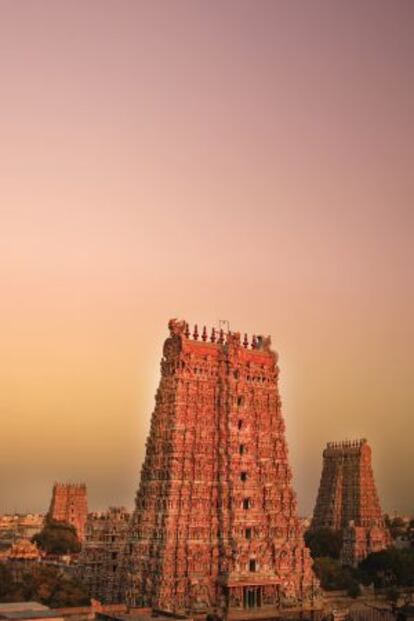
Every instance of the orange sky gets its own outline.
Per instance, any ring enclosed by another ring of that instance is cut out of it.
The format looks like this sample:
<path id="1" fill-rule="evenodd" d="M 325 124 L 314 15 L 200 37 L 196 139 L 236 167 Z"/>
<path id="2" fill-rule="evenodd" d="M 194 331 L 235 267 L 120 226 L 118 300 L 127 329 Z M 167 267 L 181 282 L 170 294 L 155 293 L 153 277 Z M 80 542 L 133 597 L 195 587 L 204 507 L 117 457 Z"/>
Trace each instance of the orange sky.
<path id="1" fill-rule="evenodd" d="M 414 5 L 411 0 L 322 1 L 168 0 L 75 0 L 0 1 L 0 343 L 0 406 L 2 439 L 0 455 L 0 510 L 46 510 L 53 480 L 86 480 L 93 510 L 117 503 L 133 504 L 158 379 L 160 354 L 170 316 L 212 326 L 224 317 L 234 330 L 270 334 L 280 355 L 281 386 L 292 465 L 302 514 L 311 511 L 317 490 L 323 445 L 329 440 L 367 436 L 373 449 L 375 472 L 384 510 L 414 511 L 413 426 L 414 299 L 413 278 L 414 120 Z"/>

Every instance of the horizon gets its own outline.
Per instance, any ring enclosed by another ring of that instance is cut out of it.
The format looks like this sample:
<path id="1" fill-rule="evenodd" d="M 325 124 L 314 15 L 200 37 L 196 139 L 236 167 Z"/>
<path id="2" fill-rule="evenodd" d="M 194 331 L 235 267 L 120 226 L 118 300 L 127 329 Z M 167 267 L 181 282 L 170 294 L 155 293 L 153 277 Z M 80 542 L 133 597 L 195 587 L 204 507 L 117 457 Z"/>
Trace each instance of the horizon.
<path id="1" fill-rule="evenodd" d="M 55 484 L 71 484 L 86 485 L 88 497 L 88 510 L 90 513 L 97 512 L 102 512 L 106 510 L 111 506 L 124 506 L 131 514 L 134 510 L 134 499 L 139 483 L 140 474 L 142 463 L 140 463 L 137 470 L 136 485 L 131 498 L 115 503 L 110 500 L 106 503 L 102 503 L 97 506 L 91 506 L 90 497 L 95 498 L 95 491 L 90 489 L 87 477 L 77 479 L 67 478 L 64 480 L 56 480 L 50 481 L 50 485 L 48 491 L 43 484 L 43 491 L 42 498 L 46 497 L 46 503 L 43 509 L 34 510 L 27 508 L 20 510 L 1 510 L 1 514 L 38 513 L 47 513 L 52 496 L 52 489 Z M 400 515 L 414 515 L 409 511 L 403 511 L 396 507 L 384 507 L 381 495 L 381 487 L 377 479 L 375 469 L 376 460 L 375 457 L 375 449 L 370 442 L 368 437 L 366 439 L 373 452 L 373 464 L 374 478 L 379 495 L 381 507 L 383 514 L 392 515 L 394 512 Z M 307 512 L 301 510 L 302 506 L 301 499 L 297 491 L 297 480 L 299 478 L 293 468 L 293 487 L 298 497 L 299 515 L 303 518 L 308 518 L 312 516 L 314 506 L 314 502 Z M 328 443 L 333 442 L 353 441 L 360 438 L 356 436 L 353 438 L 333 438 L 326 440 L 321 449 L 319 454 L 320 468 L 319 477 L 322 473 L 322 454 Z M 291 445 L 295 440 L 289 440 L 289 429 L 287 425 L 286 433 L 288 440 L 288 444 L 289 456 L 291 453 Z M 315 502 L 319 486 L 319 478 L 314 491 L 314 500 Z M 213 324 L 217 331 L 220 329 L 220 320 Z M 165 328 L 165 338 L 168 338 L 167 329 L 167 322 Z M 204 324 L 198 323 L 199 331 Z M 286 417 L 282 407 L 283 416 L 286 423 Z M 145 451 L 144 446 L 141 450 L 144 456 Z M 283 377 L 281 382 L 279 377 L 279 387 L 283 381 Z M 36 506 L 40 508 L 40 499 Z M 150 417 L 148 417 L 148 426 L 150 422 Z M 277 365 L 280 367 L 280 358 Z M 260 330 L 255 333 L 260 335 Z M 144 443 L 148 437 L 145 436 Z M 272 343 L 272 349 L 275 351 Z"/>
<path id="2" fill-rule="evenodd" d="M 226 318 L 234 331 L 272 335 L 272 346 L 279 354 L 282 409 L 300 516 L 312 514 L 322 469 L 322 451 L 328 441 L 366 437 L 372 449 L 374 474 L 383 512 L 414 513 L 413 424 L 414 209 L 414 83 L 412 79 L 414 3 L 409 0 L 368 0 L 362 4 L 323 0 L 280 2 L 232 0 L 222 3 L 114 0 L 38 0 L 35 4 L 5 0 L 0 4 L 2 177 L 0 185 L 0 280 L 2 284 L 0 390 L 3 447 L 0 456 L 1 511 L 47 511 L 54 481 L 78 480 L 87 483 L 90 506 L 100 510 L 119 504 L 133 507 L 159 376 L 159 363 L 170 317 L 211 326 Z"/>

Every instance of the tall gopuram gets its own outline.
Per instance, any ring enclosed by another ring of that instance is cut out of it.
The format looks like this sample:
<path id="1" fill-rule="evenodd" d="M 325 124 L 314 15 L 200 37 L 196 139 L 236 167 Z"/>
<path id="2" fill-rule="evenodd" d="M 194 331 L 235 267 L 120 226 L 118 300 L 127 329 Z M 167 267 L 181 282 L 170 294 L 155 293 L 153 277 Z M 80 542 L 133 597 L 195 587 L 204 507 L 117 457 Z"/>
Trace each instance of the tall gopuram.
<path id="1" fill-rule="evenodd" d="M 384 549 L 390 542 L 390 536 L 384 522 L 374 479 L 371 457 L 371 449 L 366 439 L 353 441 L 329 442 L 323 453 L 323 466 L 320 484 L 311 527 L 313 531 L 320 528 L 327 528 L 343 531 L 343 543 L 341 559 L 344 564 L 356 565 L 370 553 Z"/>
<path id="2" fill-rule="evenodd" d="M 88 512 L 86 484 L 59 483 L 55 483 L 53 487 L 52 497 L 50 507 L 47 515 L 47 519 L 71 524 L 75 527 L 78 538 L 81 542 L 84 540 L 85 530 L 85 526 Z"/>
<path id="3" fill-rule="evenodd" d="M 161 373 L 136 503 L 129 536 L 126 580 L 126 600 L 130 606 L 150 606 L 158 610 L 174 612 L 230 611 L 247 609 L 313 606 L 319 590 L 313 571 L 309 550 L 305 547 L 292 486 L 278 384 L 277 355 L 270 348 L 270 338 L 254 337 L 250 345 L 246 335 L 241 343 L 240 333 L 213 330 L 209 339 L 205 327 L 200 335 L 196 326 L 191 337 L 187 323 L 171 320 L 169 324 L 170 335 L 164 343 Z"/>

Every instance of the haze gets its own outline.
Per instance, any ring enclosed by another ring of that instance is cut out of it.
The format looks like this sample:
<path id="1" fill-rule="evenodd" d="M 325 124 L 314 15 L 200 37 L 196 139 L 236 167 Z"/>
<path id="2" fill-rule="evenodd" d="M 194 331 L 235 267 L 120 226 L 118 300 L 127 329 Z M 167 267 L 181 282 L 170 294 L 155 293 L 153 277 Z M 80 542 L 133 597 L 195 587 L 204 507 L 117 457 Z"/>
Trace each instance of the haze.
<path id="1" fill-rule="evenodd" d="M 366 436 L 372 447 L 376 479 L 384 510 L 413 511 L 414 293 L 413 289 L 414 107 L 414 3 L 410 0 L 321 1 L 77 0 L 0 1 L 0 242 L 1 320 L 0 403 L 2 448 L 0 452 L 0 511 L 46 511 L 54 480 L 87 482 L 91 510 L 114 504 L 133 505 L 159 374 L 159 360 L 169 318 L 176 317 L 210 327 L 227 318 L 235 331 L 270 334 L 280 357 L 282 397 L 295 484 L 302 515 L 312 511 L 320 474 L 323 447 L 327 441 Z"/>

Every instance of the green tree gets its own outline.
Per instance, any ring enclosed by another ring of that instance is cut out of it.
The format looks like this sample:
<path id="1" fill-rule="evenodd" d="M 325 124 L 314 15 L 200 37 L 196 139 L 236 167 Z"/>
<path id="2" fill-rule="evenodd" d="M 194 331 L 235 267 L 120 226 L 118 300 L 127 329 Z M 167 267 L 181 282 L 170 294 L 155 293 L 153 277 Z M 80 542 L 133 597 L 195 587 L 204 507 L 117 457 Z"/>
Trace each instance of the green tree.
<path id="1" fill-rule="evenodd" d="M 414 549 L 404 549 L 400 550 L 392 548 L 371 554 L 359 564 L 359 568 L 374 584 L 375 586 L 380 588 L 396 586 L 414 586 Z"/>
<path id="2" fill-rule="evenodd" d="M 305 534 L 305 539 L 306 545 L 310 548 L 311 554 L 313 558 L 328 557 L 335 559 L 339 558 L 342 545 L 342 531 L 333 530 L 328 528 L 321 528 L 316 530 L 308 530 Z"/>
<path id="3" fill-rule="evenodd" d="M 347 590 L 347 594 L 351 597 L 356 598 L 360 596 L 361 594 L 361 587 L 357 580 L 351 580 L 348 585 Z"/>
<path id="4" fill-rule="evenodd" d="M 5 563 L 0 563 L 0 602 L 15 601 L 21 601 L 23 597 L 19 590 L 18 586 L 13 579 L 13 575 Z"/>
<path id="5" fill-rule="evenodd" d="M 314 570 L 321 583 L 322 588 L 326 590 L 350 590 L 354 593 L 358 584 L 358 583 L 354 576 L 352 568 L 346 567 L 342 567 L 337 559 L 333 559 L 329 557 L 317 557 L 314 562 Z M 359 588 L 356 594 L 357 596 L 359 593 Z"/>
<path id="6" fill-rule="evenodd" d="M 400 536 L 405 534 L 407 531 L 407 525 L 402 518 L 398 517 L 396 517 L 390 521 L 389 528 L 392 538 L 395 539 Z"/>
<path id="7" fill-rule="evenodd" d="M 33 565 L 24 572 L 20 581 L 16 583 L 6 565 L 0 565 L 0 601 L 27 601 L 34 600 L 49 606 L 58 608 L 74 606 L 89 605 L 90 600 L 85 587 L 77 580 L 58 568 L 40 563 Z"/>
<path id="8" fill-rule="evenodd" d="M 88 605 L 90 601 L 85 587 L 76 579 L 55 567 L 40 564 L 33 567 L 31 571 L 24 576 L 23 582 L 25 585 L 25 599 L 34 599 L 52 607 L 58 607 Z"/>
<path id="9" fill-rule="evenodd" d="M 393 604 L 396 604 L 398 600 L 399 596 L 399 592 L 397 587 L 393 586 L 388 589 L 386 593 L 386 597 L 389 602 Z"/>
<path id="10" fill-rule="evenodd" d="M 413 548 L 414 546 L 414 519 L 411 519 L 409 524 L 408 527 L 407 532 L 410 543 Z"/>
<path id="11" fill-rule="evenodd" d="M 80 551 L 81 545 L 77 536 L 76 530 L 72 525 L 65 523 L 51 520 L 46 522 L 41 532 L 35 535 L 32 539 L 42 550 L 50 554 L 55 554 L 76 553 Z"/>

